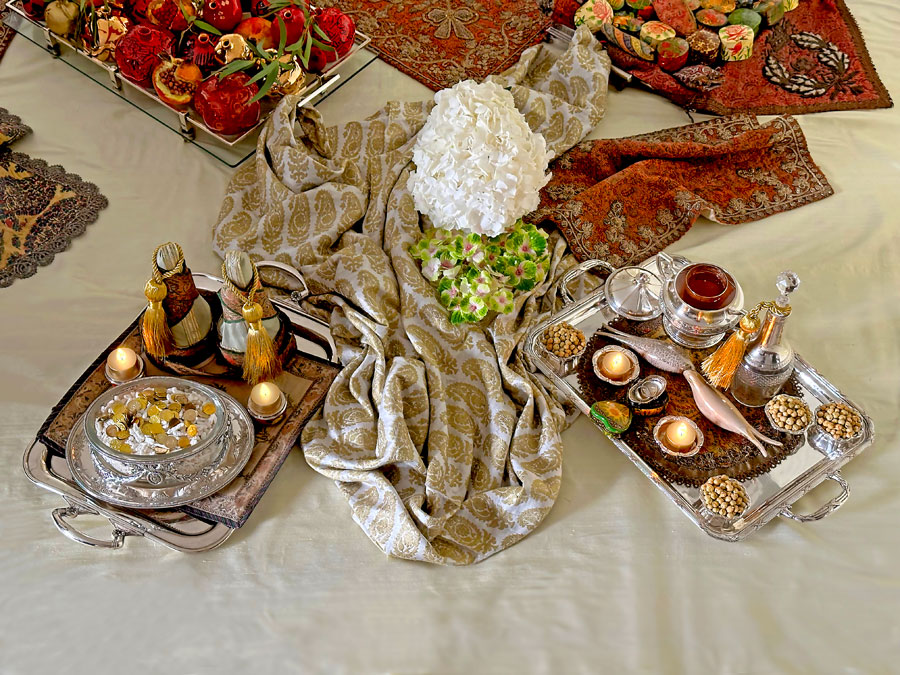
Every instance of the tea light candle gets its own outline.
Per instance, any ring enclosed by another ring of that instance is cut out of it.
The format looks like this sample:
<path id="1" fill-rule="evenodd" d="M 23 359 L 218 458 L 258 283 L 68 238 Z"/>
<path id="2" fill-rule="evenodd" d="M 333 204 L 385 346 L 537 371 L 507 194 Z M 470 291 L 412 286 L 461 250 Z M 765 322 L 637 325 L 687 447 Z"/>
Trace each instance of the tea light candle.
<path id="1" fill-rule="evenodd" d="M 667 416 L 659 420 L 653 430 L 653 437 L 661 451 L 669 455 L 683 457 L 693 456 L 699 452 L 704 442 L 704 436 L 699 427 L 689 418 L 680 416 Z"/>
<path id="2" fill-rule="evenodd" d="M 262 415 L 270 415 L 277 412 L 281 402 L 282 393 L 275 383 L 263 382 L 258 384 L 252 389 L 250 397 L 251 402 L 256 411 Z"/>
<path id="3" fill-rule="evenodd" d="M 636 356 L 626 349 L 613 345 L 609 345 L 595 352 L 592 359 L 594 372 L 599 379 L 616 386 L 621 386 L 631 383 L 639 374 L 640 370 Z"/>
<path id="4" fill-rule="evenodd" d="M 689 425 L 682 421 L 678 421 L 669 424 L 666 431 L 665 437 L 668 444 L 673 450 L 680 451 L 689 449 L 694 443 L 696 439 L 696 433 Z"/>
<path id="5" fill-rule="evenodd" d="M 631 365 L 630 361 L 622 351 L 611 351 L 604 355 L 601 364 L 601 370 L 603 374 L 612 379 L 621 379 L 625 377 L 631 369 Z"/>
<path id="6" fill-rule="evenodd" d="M 130 381 L 140 377 L 143 371 L 143 362 L 133 349 L 126 347 L 118 347 L 109 354 L 106 363 L 106 376 L 109 381 L 114 384 L 118 384 Z"/>
<path id="7" fill-rule="evenodd" d="M 286 398 L 277 385 L 272 382 L 263 382 L 254 386 L 251 391 L 248 409 L 252 416 L 260 422 L 270 423 L 278 419 L 285 410 L 287 405 Z"/>

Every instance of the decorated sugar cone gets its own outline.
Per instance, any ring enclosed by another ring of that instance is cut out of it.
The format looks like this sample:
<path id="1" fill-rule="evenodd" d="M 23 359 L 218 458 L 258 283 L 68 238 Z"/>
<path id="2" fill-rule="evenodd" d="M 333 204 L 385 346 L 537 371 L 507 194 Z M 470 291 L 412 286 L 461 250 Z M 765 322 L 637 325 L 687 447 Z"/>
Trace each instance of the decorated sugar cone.
<path id="1" fill-rule="evenodd" d="M 196 287 L 180 246 L 173 242 L 166 242 L 154 251 L 151 274 L 144 291 L 149 303 L 142 321 L 142 336 L 146 352 L 157 361 L 169 360 L 187 366 L 198 367 L 209 361 L 214 354 L 214 346 L 209 339 L 212 328 L 212 313 L 208 303 L 200 294 Z"/>
<path id="2" fill-rule="evenodd" d="M 247 254 L 239 251 L 228 251 L 222 269 L 225 282 L 218 295 L 222 305 L 222 317 L 219 324 L 219 348 L 225 360 L 235 367 L 242 369 L 244 379 L 253 384 L 275 378 L 281 373 L 284 360 L 291 350 L 293 342 L 286 322 L 273 306 L 259 280 L 259 273 Z"/>

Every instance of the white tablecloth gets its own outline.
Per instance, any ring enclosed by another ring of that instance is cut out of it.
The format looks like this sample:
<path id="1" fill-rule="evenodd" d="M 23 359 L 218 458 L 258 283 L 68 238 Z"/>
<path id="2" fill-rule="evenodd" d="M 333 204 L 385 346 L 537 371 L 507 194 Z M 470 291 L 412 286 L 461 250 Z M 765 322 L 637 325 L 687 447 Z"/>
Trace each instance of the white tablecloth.
<path id="1" fill-rule="evenodd" d="M 717 261 L 736 273 L 750 298 L 769 297 L 776 273 L 791 267 L 803 280 L 788 328 L 793 345 L 876 419 L 877 443 L 843 470 L 854 494 L 840 510 L 820 523 L 774 522 L 742 544 L 717 542 L 693 526 L 622 454 L 581 419 L 567 434 L 563 482 L 557 506 L 532 536 L 483 563 L 469 568 L 443 568 L 385 558 L 352 521 L 345 499 L 294 451 L 247 525 L 214 552 L 186 556 L 134 538 L 116 552 L 82 547 L 59 536 L 47 516 L 61 500 L 29 484 L 21 471 L 21 455 L 50 409 L 85 367 L 140 310 L 149 250 L 162 240 L 179 240 L 193 270 L 215 271 L 220 263 L 211 251 L 210 232 L 230 170 L 19 37 L 0 64 L 0 105 L 21 116 L 36 132 L 16 147 L 96 183 L 111 203 L 96 223 L 49 267 L 0 291 L 0 653 L 1 673 L 91 673 L 366 672 L 890 672 L 900 652 L 900 538 L 898 534 L 900 447 L 897 428 L 900 405 L 900 112 L 892 110 L 823 113 L 799 118 L 813 156 L 835 187 L 833 198 L 738 228 L 701 222 L 671 249 L 695 259 Z M 365 116 L 389 99 L 418 100 L 429 90 L 378 61 L 322 104 L 321 109 L 331 122 Z M 683 111 L 659 97 L 630 89 L 609 96 L 609 111 L 593 136 L 616 137 L 689 123 Z M 887 88 L 900 96 L 900 58 L 894 38 L 900 10 L 889 0 L 861 0 L 851 4 Z M 836 492 L 824 485 L 797 504 L 810 511 Z"/>

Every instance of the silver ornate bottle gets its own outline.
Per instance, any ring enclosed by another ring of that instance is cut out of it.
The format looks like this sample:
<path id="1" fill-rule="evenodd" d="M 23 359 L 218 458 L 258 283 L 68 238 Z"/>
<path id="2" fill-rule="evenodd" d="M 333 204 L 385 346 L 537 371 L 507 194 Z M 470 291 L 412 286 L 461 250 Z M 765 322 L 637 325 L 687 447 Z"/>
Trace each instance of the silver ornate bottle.
<path id="1" fill-rule="evenodd" d="M 781 294 L 776 301 L 768 305 L 766 318 L 756 336 L 750 344 L 744 357 L 735 374 L 731 389 L 731 393 L 738 402 L 750 407 L 759 407 L 765 405 L 783 386 L 793 371 L 794 352 L 784 335 L 784 325 L 791 312 L 788 296 L 797 289 L 800 283 L 799 277 L 791 271 L 785 271 L 778 276 L 776 285 Z"/>

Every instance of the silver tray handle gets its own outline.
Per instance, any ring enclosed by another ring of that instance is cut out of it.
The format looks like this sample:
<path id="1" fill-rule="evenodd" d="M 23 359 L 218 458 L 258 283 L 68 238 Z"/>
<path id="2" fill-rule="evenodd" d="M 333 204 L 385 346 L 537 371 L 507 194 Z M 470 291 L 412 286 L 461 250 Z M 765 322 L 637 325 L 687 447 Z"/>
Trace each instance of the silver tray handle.
<path id="1" fill-rule="evenodd" d="M 799 522 L 814 522 L 822 519 L 839 508 L 850 497 L 850 487 L 838 470 L 826 475 L 826 479 L 834 480 L 841 488 L 842 492 L 813 513 L 804 515 L 795 514 L 792 510 L 792 505 L 786 505 L 779 513 L 780 516 Z"/>
<path id="2" fill-rule="evenodd" d="M 276 269 L 297 280 L 301 286 L 301 290 L 296 290 L 291 292 L 291 299 L 298 305 L 310 295 L 310 292 L 306 282 L 300 271 L 289 265 L 280 262 L 264 260 L 257 262 L 257 268 L 261 269 L 269 268 Z"/>
<path id="3" fill-rule="evenodd" d="M 84 545 L 101 548 L 115 549 L 123 547 L 125 538 L 129 533 L 114 526 L 109 540 L 102 540 L 87 535 L 73 527 L 66 518 L 74 519 L 80 515 L 101 515 L 97 512 L 71 503 L 66 507 L 57 508 L 52 511 L 52 518 L 55 525 L 62 534 L 71 540 Z"/>
<path id="4" fill-rule="evenodd" d="M 594 267 L 603 267 L 608 274 L 616 270 L 612 265 L 604 261 L 597 259 L 591 259 L 577 265 L 563 275 L 559 283 L 559 291 L 563 298 L 564 304 L 570 304 L 575 301 L 568 288 L 569 284 L 576 278 Z"/>

